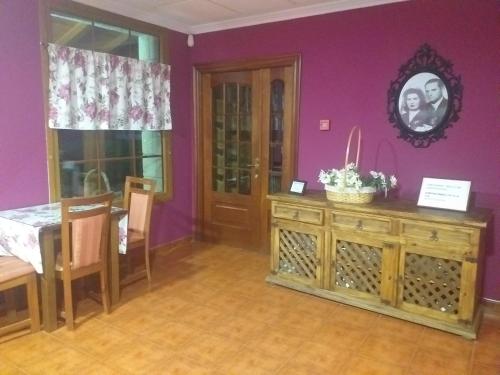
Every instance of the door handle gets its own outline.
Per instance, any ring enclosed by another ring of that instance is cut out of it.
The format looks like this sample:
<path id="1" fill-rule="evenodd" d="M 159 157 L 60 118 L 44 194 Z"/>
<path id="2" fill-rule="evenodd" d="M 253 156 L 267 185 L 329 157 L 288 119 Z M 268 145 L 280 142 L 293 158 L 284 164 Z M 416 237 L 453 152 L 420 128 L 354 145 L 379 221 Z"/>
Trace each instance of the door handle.
<path id="1" fill-rule="evenodd" d="M 247 167 L 252 168 L 259 168 L 260 166 L 260 160 L 259 158 L 255 158 L 255 160 L 254 164 L 248 164 Z"/>
<path id="2" fill-rule="evenodd" d="M 259 176 L 260 160 L 259 158 L 255 158 L 254 164 L 248 164 L 247 167 L 251 168 L 255 168 L 255 173 L 254 178 L 258 178 Z"/>

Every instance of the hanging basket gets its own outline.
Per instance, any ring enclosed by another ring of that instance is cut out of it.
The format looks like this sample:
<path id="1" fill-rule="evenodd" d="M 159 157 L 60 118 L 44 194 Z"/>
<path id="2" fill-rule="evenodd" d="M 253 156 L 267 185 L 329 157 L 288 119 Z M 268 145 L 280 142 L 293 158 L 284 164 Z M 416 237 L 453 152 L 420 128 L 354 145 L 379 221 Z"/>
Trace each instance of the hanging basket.
<path id="1" fill-rule="evenodd" d="M 327 199 L 334 202 L 358 204 L 363 204 L 370 203 L 373 199 L 377 190 L 372 187 L 362 187 L 361 189 L 336 187 L 325 184 L 326 195 Z M 355 165 L 358 166 L 361 141 L 361 131 L 358 126 L 354 126 L 351 130 L 348 140 L 346 151 L 345 164 L 344 168 L 346 168 L 349 163 L 350 146 L 354 132 L 357 131 L 357 148 Z"/>

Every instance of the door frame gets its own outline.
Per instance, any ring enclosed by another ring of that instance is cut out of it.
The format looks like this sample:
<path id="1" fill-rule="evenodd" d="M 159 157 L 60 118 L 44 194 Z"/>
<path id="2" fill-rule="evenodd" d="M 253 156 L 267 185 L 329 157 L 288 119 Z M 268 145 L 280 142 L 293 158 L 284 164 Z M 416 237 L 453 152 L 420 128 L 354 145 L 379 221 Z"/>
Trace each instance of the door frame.
<path id="1" fill-rule="evenodd" d="M 204 179 L 203 156 L 204 152 L 203 145 L 203 134 L 201 106 L 201 99 L 202 75 L 208 73 L 223 73 L 235 71 L 256 70 L 261 69 L 283 67 L 291 67 L 293 70 L 293 81 L 295 97 L 292 104 L 292 115 L 290 131 L 290 147 L 289 151 L 290 163 L 290 169 L 288 175 L 294 178 L 297 172 L 297 161 L 298 123 L 300 96 L 300 75 L 301 59 L 300 54 L 289 54 L 263 58 L 236 60 L 221 62 L 195 64 L 193 68 L 193 94 L 194 124 L 194 159 L 193 197 L 195 197 L 195 204 L 193 205 L 194 223 L 194 238 L 200 241 L 203 231 L 203 183 Z M 264 209 L 267 195 L 264 191 L 261 195 L 261 203 L 260 201 L 261 213 Z M 269 244 L 269 240 L 264 234 L 261 247 L 266 249 L 264 241 Z M 266 228 L 267 232 L 271 228 Z"/>

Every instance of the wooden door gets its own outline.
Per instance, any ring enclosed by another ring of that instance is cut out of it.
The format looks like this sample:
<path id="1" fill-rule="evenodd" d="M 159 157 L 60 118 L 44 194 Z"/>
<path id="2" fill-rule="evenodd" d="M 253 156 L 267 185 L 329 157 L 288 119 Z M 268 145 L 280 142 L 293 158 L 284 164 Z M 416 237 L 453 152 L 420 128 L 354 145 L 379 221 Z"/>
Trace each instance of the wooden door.
<path id="1" fill-rule="evenodd" d="M 295 118 L 296 66 L 278 66 L 249 68 L 247 63 L 243 70 L 237 69 L 233 64 L 228 70 L 219 66 L 199 67 L 198 84 L 198 172 L 196 177 L 198 189 L 198 214 L 200 218 L 200 233 L 203 240 L 253 249 L 269 249 L 269 205 L 266 194 L 285 190 L 294 176 L 295 162 L 293 148 L 295 136 L 294 116 Z"/>
<path id="2" fill-rule="evenodd" d="M 259 243 L 255 235 L 258 231 L 259 215 L 259 203 L 261 195 L 260 174 L 261 152 L 259 119 L 261 108 L 259 104 L 259 75 L 257 71 L 208 74 L 203 76 L 202 91 L 204 146 L 204 185 L 203 230 L 205 239 L 232 244 L 241 243 L 245 246 L 254 247 Z"/>

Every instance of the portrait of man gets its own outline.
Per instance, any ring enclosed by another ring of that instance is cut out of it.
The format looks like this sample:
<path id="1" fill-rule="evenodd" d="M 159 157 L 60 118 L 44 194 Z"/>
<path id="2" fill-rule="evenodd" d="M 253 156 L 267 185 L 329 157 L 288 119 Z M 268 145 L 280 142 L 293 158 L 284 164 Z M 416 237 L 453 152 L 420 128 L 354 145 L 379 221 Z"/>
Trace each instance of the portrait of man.
<path id="1" fill-rule="evenodd" d="M 430 122 L 431 126 L 435 126 L 439 124 L 443 118 L 446 113 L 448 106 L 448 100 L 443 96 L 443 92 L 445 92 L 446 88 L 442 80 L 438 78 L 430 78 L 425 84 L 425 93 L 428 105 L 428 109 L 430 117 Z"/>

